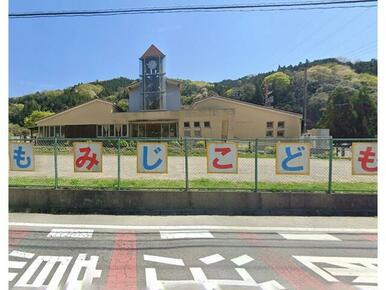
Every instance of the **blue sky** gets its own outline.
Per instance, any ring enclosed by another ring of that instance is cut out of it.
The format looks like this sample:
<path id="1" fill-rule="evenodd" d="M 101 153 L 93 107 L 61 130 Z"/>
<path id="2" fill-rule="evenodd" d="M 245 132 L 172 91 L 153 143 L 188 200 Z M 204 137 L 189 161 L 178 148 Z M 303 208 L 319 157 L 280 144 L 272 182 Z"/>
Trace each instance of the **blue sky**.
<path id="1" fill-rule="evenodd" d="M 296 64 L 307 59 L 311 60 L 329 57 L 341 57 L 366 60 L 377 57 L 377 8 L 348 9 L 297 11 L 208 13 L 125 15 L 120 16 L 25 19 L 9 19 L 9 97 L 18 96 L 39 91 L 64 88 L 80 82 L 110 79 L 121 76 L 137 79 L 139 72 L 138 59 L 150 44 L 154 44 L 166 54 L 166 72 L 168 77 L 175 78 L 210 81 L 219 81 L 225 79 L 236 79 L 243 76 L 277 69 L 278 65 Z M 11 0 L 8 8 L 12 12 L 123 8 L 186 5 L 192 5 L 191 1 L 173 0 L 154 1 L 48 0 Z M 229 1 L 210 1 L 210 4 L 227 3 L 250 3 L 254 1 L 237 0 Z M 194 1 L 195 5 L 208 5 L 209 1 Z"/>

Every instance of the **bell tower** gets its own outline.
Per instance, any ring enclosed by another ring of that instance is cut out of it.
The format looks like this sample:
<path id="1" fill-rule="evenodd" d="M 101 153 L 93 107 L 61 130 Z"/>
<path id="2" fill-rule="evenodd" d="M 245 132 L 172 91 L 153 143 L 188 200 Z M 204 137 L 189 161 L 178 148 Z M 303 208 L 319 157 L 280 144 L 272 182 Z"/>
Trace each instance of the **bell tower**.
<path id="1" fill-rule="evenodd" d="M 166 82 L 164 68 L 164 60 L 165 56 L 155 45 L 151 45 L 142 56 L 140 59 L 141 75 L 140 74 L 141 82 L 142 104 L 142 110 L 164 110 L 166 107 Z"/>

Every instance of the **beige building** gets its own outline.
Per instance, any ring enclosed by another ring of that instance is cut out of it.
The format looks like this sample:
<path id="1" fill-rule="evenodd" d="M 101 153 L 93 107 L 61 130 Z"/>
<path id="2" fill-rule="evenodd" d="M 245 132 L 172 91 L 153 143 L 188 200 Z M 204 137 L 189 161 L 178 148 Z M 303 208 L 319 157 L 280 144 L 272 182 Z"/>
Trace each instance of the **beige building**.
<path id="1" fill-rule="evenodd" d="M 134 137 L 163 138 L 197 137 L 210 138 L 254 138 L 277 137 L 301 137 L 301 115 L 294 113 L 222 97 L 214 96 L 202 99 L 189 106 L 181 106 L 180 99 L 181 82 L 167 79 L 163 70 L 164 66 L 164 56 L 153 44 L 140 59 L 142 67 L 141 81 L 129 86 L 129 112 L 122 112 L 112 103 L 100 99 L 96 99 L 43 119 L 37 122 L 38 136 L 45 137 L 87 138 L 108 137 Z"/>

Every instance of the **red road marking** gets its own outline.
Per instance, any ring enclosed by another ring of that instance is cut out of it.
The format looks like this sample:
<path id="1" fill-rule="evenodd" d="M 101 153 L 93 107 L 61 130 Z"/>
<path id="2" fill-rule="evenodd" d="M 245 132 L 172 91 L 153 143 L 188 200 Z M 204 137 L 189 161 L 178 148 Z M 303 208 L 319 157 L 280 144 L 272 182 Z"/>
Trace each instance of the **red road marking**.
<path id="1" fill-rule="evenodd" d="M 117 233 L 115 240 L 114 248 L 113 250 L 106 282 L 105 289 L 124 290 L 136 290 L 137 288 L 136 254 L 136 238 L 135 234 L 131 233 Z"/>
<path id="2" fill-rule="evenodd" d="M 367 235 L 361 235 L 361 238 L 366 240 L 369 241 L 377 242 L 378 239 L 377 234 L 371 234 Z"/>
<path id="3" fill-rule="evenodd" d="M 27 230 L 9 230 L 9 246 L 16 246 L 20 241 L 26 237 L 29 233 Z"/>
<path id="4" fill-rule="evenodd" d="M 301 267 L 279 251 L 268 246 L 262 250 L 264 254 L 258 256 L 270 269 L 276 273 L 292 287 L 289 289 L 300 290 L 330 290 L 334 289 L 339 290 L 351 290 L 356 288 L 343 283 L 330 283 L 327 285 L 317 278 L 313 275 L 307 272 Z M 260 246 L 265 245 L 263 241 L 258 239 L 258 234 L 242 233 L 239 235 L 250 244 Z"/>

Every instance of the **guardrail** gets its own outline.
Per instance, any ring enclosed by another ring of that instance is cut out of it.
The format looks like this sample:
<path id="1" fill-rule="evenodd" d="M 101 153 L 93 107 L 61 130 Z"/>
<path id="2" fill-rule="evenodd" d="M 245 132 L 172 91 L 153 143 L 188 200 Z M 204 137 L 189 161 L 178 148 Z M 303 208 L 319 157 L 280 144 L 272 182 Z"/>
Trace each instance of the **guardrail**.
<path id="1" fill-rule="evenodd" d="M 232 139 L 186 138 L 179 139 L 157 138 L 122 138 L 46 138 L 26 139 L 10 138 L 10 144 L 16 144 L 10 150 L 10 164 L 15 161 L 15 151 L 18 145 L 29 144 L 33 146 L 34 171 L 27 171 L 11 168 L 9 172 L 9 186 L 18 187 L 87 188 L 139 189 L 202 190 L 284 191 L 353 192 L 377 192 L 377 174 L 373 171 L 360 175 L 353 174 L 352 146 L 356 143 L 372 143 L 375 151 L 367 157 L 369 166 L 376 167 L 376 139 L 341 139 L 306 137 L 298 138 Z M 101 172 L 83 170 L 76 167 L 83 162 L 76 162 L 81 156 L 75 147 L 77 143 L 89 144 L 93 142 L 102 142 L 100 165 Z M 149 151 L 154 144 L 163 144 L 168 146 L 156 149 L 167 153 L 166 172 L 148 170 L 141 165 L 143 157 L 141 143 L 150 143 Z M 288 158 L 293 169 L 304 166 L 304 172 L 281 172 L 284 158 Z M 230 145 L 235 143 L 236 149 L 221 150 L 211 153 L 210 144 L 221 147 L 224 143 Z M 304 150 L 304 156 L 309 156 L 309 163 L 298 163 L 290 157 L 302 155 Z M 284 151 L 277 144 L 292 146 L 292 143 L 302 143 Z M 237 160 L 233 164 L 236 169 L 231 169 L 232 160 Z M 355 156 L 354 161 L 358 161 L 359 157 Z M 213 161 L 217 158 L 217 166 Z M 237 154 L 233 157 L 232 150 Z"/>

